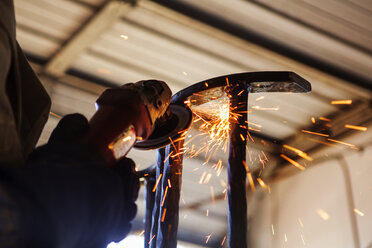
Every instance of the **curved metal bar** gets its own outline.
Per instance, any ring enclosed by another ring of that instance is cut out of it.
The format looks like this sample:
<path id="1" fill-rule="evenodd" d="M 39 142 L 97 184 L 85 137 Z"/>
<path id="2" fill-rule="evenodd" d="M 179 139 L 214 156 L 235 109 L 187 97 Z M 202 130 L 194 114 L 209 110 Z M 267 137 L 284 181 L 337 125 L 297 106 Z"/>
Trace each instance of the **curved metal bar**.
<path id="1" fill-rule="evenodd" d="M 195 93 L 218 87 L 222 87 L 227 85 L 226 78 L 229 80 L 229 84 L 233 85 L 242 83 L 243 81 L 250 88 L 248 93 L 265 92 L 307 92 L 311 91 L 311 84 L 306 80 L 294 72 L 284 71 L 263 71 L 261 72 L 252 72 L 233 74 L 226 75 L 208 79 L 192 85 L 176 93 L 172 98 L 172 103 L 179 104 L 183 104 L 184 100 Z"/>

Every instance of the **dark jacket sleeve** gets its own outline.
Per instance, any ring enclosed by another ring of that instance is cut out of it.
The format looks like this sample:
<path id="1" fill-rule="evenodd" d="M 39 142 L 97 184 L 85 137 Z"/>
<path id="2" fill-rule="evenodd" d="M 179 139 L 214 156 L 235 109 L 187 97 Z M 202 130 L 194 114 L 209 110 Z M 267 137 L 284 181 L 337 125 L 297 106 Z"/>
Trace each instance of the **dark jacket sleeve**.
<path id="1" fill-rule="evenodd" d="M 112 170 L 108 169 L 103 160 L 90 146 L 75 143 L 70 145 L 48 144 L 37 149 L 32 154 L 24 168 L 18 169 L 5 170 L 1 173 L 0 190 L 0 243 L 9 245 L 5 247 L 104 247 L 111 241 L 117 241 L 123 238 L 129 232 L 124 209 L 124 190 L 120 176 Z"/>

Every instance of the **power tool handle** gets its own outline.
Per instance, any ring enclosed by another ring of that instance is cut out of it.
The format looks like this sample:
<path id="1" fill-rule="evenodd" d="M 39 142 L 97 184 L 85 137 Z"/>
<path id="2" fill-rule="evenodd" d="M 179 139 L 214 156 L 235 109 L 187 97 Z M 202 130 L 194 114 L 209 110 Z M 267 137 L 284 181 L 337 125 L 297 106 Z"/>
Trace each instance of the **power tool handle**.
<path id="1" fill-rule="evenodd" d="M 108 148 L 112 142 L 132 125 L 134 126 L 135 132 L 135 136 L 145 139 L 151 134 L 152 130 L 151 122 L 148 111 L 139 94 L 135 91 L 124 89 L 109 89 L 104 92 L 97 101 L 98 109 L 89 122 L 89 127 L 87 131 L 80 139 L 81 142 L 93 145 L 104 158 L 109 165 L 114 165 L 119 158 L 115 157 L 112 149 Z"/>

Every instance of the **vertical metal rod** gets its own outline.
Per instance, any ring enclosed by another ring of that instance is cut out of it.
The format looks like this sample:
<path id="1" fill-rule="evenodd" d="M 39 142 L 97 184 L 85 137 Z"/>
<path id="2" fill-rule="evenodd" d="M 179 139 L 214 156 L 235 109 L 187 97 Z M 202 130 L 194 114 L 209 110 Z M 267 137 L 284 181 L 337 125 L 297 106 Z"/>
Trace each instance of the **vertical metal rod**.
<path id="1" fill-rule="evenodd" d="M 157 248 L 177 248 L 177 234 L 179 218 L 179 205 L 181 186 L 182 182 L 183 156 L 180 152 L 183 147 L 183 140 L 171 144 L 167 146 L 166 152 L 166 156 L 170 156 L 166 159 L 167 161 L 164 166 L 164 173 L 162 181 L 162 188 L 163 188 L 159 218 L 159 225 L 157 239 Z M 173 154 L 171 157 L 169 154 Z"/>
<path id="2" fill-rule="evenodd" d="M 158 153 L 157 163 L 156 168 L 156 181 L 154 187 L 156 186 L 155 197 L 152 214 L 152 222 L 150 238 L 148 242 L 150 248 L 156 248 L 156 240 L 157 238 L 160 208 L 162 191 L 161 178 L 159 179 L 160 175 L 162 178 L 163 174 L 164 164 L 165 154 L 165 150 L 166 149 L 162 148 L 157 151 Z"/>
<path id="3" fill-rule="evenodd" d="M 155 198 L 155 192 L 153 192 L 153 189 L 155 185 L 156 179 L 154 175 L 150 175 L 150 176 L 145 177 L 145 181 L 146 185 L 145 191 L 146 207 L 144 221 L 144 228 L 145 232 L 144 237 L 144 246 L 145 248 L 149 248 L 149 242 L 151 238 L 150 235 L 151 235 L 152 221 L 152 214 L 154 206 Z"/>
<path id="4" fill-rule="evenodd" d="M 228 94 L 230 99 L 230 119 L 229 123 L 230 127 L 230 132 L 229 143 L 230 141 L 228 164 L 228 189 L 227 193 L 228 199 L 228 243 L 230 248 L 247 248 L 247 213 L 246 190 L 246 170 L 245 166 L 246 156 L 246 142 L 248 128 L 247 119 L 247 112 L 248 90 L 246 84 L 242 85 L 238 85 L 229 90 Z"/>

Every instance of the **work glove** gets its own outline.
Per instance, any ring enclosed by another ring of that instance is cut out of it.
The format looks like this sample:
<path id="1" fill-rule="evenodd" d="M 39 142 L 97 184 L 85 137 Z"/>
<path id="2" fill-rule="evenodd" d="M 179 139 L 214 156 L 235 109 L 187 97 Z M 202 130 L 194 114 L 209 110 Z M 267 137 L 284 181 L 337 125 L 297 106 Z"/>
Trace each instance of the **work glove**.
<path id="1" fill-rule="evenodd" d="M 102 158 L 101 160 L 105 170 L 113 174 L 113 181 L 119 180 L 121 189 L 115 189 L 115 192 L 120 192 L 121 203 L 115 202 L 109 202 L 108 205 L 120 204 L 121 205 L 120 214 L 116 215 L 114 223 L 102 223 L 102 226 L 107 226 L 106 230 L 111 230 L 107 234 L 107 241 L 112 241 L 117 242 L 121 240 L 130 232 L 131 226 L 130 222 L 133 220 L 137 212 L 137 207 L 135 203 L 138 196 L 139 186 L 140 186 L 138 177 L 135 172 L 135 163 L 131 159 L 123 157 L 109 169 Z M 79 144 L 78 138 L 86 132 L 89 127 L 88 121 L 82 114 L 70 114 L 61 119 L 57 126 L 52 133 L 48 142 L 48 146 L 63 147 L 67 146 L 72 147 L 76 146 L 75 151 L 80 149 L 79 146 L 89 146 L 89 144 Z M 82 151 L 83 156 L 92 156 L 94 162 L 98 160 L 94 158 L 100 155 L 94 150 L 93 146 L 88 148 L 93 152 L 90 154 Z M 112 189 L 107 189 L 108 194 L 114 194 Z M 89 166 L 85 167 L 89 170 Z M 108 176 L 105 172 L 104 176 Z M 117 196 L 109 198 L 112 199 L 116 197 Z M 101 185 L 102 181 L 98 184 Z"/>
<path id="2" fill-rule="evenodd" d="M 114 171 L 120 176 L 123 183 L 123 191 L 124 195 L 123 196 L 125 204 L 123 211 L 122 223 L 124 224 L 123 228 L 121 232 L 119 232 L 119 237 L 115 237 L 115 241 L 119 241 L 123 238 L 122 235 L 126 236 L 130 232 L 132 225 L 129 223 L 135 218 L 137 211 L 137 206 L 135 202 L 138 197 L 138 194 L 140 186 L 139 180 L 135 168 L 135 163 L 130 159 L 124 157 L 116 163 L 117 164 L 113 167 L 113 171 Z"/>

